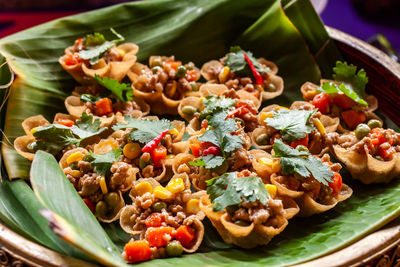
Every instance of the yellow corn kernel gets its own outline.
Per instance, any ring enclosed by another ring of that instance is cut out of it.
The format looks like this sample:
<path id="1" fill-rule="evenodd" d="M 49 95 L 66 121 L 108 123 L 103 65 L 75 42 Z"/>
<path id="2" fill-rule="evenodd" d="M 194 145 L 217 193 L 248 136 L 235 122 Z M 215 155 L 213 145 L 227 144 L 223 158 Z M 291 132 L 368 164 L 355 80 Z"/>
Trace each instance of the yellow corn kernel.
<path id="1" fill-rule="evenodd" d="M 120 112 L 116 112 L 117 117 L 118 116 L 122 116 L 122 113 Z"/>
<path id="2" fill-rule="evenodd" d="M 221 83 L 225 83 L 227 81 L 228 75 L 230 71 L 230 68 L 227 66 L 225 66 L 219 73 L 218 78 L 220 82 Z"/>
<path id="3" fill-rule="evenodd" d="M 173 154 L 168 154 L 166 157 L 166 159 L 174 159 L 175 157 L 175 155 Z"/>
<path id="4" fill-rule="evenodd" d="M 117 50 L 120 57 L 121 58 L 123 58 L 125 55 L 126 54 L 124 50 L 123 49 L 119 49 L 119 47 Z"/>
<path id="5" fill-rule="evenodd" d="M 206 100 L 206 98 L 204 97 L 200 97 L 199 99 L 199 103 L 202 104 L 202 102 Z"/>
<path id="6" fill-rule="evenodd" d="M 152 193 L 153 191 L 153 189 L 150 183 L 145 181 L 146 182 L 142 182 L 136 185 L 135 188 L 136 194 L 141 196 L 145 194 L 146 193 Z"/>
<path id="7" fill-rule="evenodd" d="M 261 124 L 265 125 L 265 119 L 269 118 L 273 118 L 273 113 L 271 112 L 261 112 L 260 115 L 260 120 Z"/>
<path id="8" fill-rule="evenodd" d="M 30 132 L 33 134 L 40 128 L 42 127 L 40 126 L 36 127 L 35 127 L 31 129 L 30 128 Z"/>
<path id="9" fill-rule="evenodd" d="M 107 194 L 108 193 L 108 189 L 106 183 L 105 177 L 104 176 L 100 176 L 99 182 L 101 190 L 103 194 Z"/>
<path id="10" fill-rule="evenodd" d="M 264 157 L 262 158 L 261 158 L 257 161 L 260 161 L 258 162 L 264 165 L 271 166 L 272 168 L 273 164 L 273 160 L 270 158 Z"/>
<path id="11" fill-rule="evenodd" d="M 281 109 L 285 109 L 288 110 L 290 109 L 282 106 L 277 106 L 275 109 L 275 111 L 277 111 Z"/>
<path id="12" fill-rule="evenodd" d="M 269 184 L 265 184 L 265 188 L 267 189 L 269 194 L 272 197 L 270 198 L 275 198 L 277 193 L 277 187 L 275 185 Z"/>
<path id="13" fill-rule="evenodd" d="M 174 135 L 179 135 L 179 133 L 178 129 L 174 128 L 168 132 L 171 134 Z"/>
<path id="14" fill-rule="evenodd" d="M 79 152 L 74 152 L 76 153 L 73 153 L 67 157 L 66 161 L 67 165 L 69 165 L 74 162 L 77 162 L 83 159 L 83 155 Z"/>
<path id="15" fill-rule="evenodd" d="M 185 189 L 185 185 L 183 179 L 181 178 L 174 178 L 169 181 L 166 187 L 166 189 L 175 194 L 176 193 L 183 191 Z"/>
<path id="16" fill-rule="evenodd" d="M 323 135 L 327 134 L 326 133 L 326 130 L 324 126 L 320 120 L 318 118 L 314 118 L 313 121 L 314 124 L 318 131 Z"/>
<path id="17" fill-rule="evenodd" d="M 261 92 L 265 91 L 264 90 L 264 87 L 261 85 L 257 84 L 256 87 L 257 90 Z"/>
<path id="18" fill-rule="evenodd" d="M 276 158 L 271 161 L 273 161 L 272 166 L 272 172 L 277 173 L 278 171 L 279 173 L 281 169 L 280 160 L 280 159 Z"/>
<path id="19" fill-rule="evenodd" d="M 81 172 L 78 170 L 72 170 L 70 174 L 72 176 L 75 178 L 79 178 L 81 176 Z"/>
<path id="20" fill-rule="evenodd" d="M 161 186 L 158 186 L 154 188 L 153 193 L 156 198 L 163 200 L 167 200 L 172 198 L 173 197 L 173 193 L 165 188 Z"/>
<path id="21" fill-rule="evenodd" d="M 126 158 L 130 159 L 134 159 L 138 157 L 141 153 L 141 149 L 139 144 L 137 143 L 127 143 L 123 148 L 123 154 Z"/>
<path id="22" fill-rule="evenodd" d="M 191 199 L 187 202 L 186 207 L 186 212 L 190 214 L 196 214 L 200 211 L 199 204 L 199 200 L 197 199 Z"/>

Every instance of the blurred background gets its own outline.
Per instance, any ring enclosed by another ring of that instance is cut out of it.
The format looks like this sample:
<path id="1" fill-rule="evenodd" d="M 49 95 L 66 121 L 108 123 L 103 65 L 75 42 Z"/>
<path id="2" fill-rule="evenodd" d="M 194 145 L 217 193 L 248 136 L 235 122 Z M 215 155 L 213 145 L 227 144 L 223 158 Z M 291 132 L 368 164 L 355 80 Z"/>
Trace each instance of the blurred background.
<path id="1" fill-rule="evenodd" d="M 336 28 L 361 39 L 369 42 L 383 50 L 396 60 L 398 60 L 397 54 L 400 53 L 400 0 L 311 0 L 326 25 Z M 0 38 L 47 21 L 57 18 L 124 2 L 130 2 L 126 0 L 42 0 L 38 1 L 26 0 L 0 1 Z"/>

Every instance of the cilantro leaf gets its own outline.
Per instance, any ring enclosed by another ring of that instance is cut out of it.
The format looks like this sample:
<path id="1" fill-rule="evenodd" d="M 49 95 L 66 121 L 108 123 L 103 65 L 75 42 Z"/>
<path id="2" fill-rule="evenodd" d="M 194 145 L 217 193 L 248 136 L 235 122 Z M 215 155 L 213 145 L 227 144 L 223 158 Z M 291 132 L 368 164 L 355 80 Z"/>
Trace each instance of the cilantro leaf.
<path id="1" fill-rule="evenodd" d="M 99 134 L 105 131 L 108 128 L 104 127 L 99 129 L 101 122 L 99 118 L 94 119 L 93 121 L 93 115 L 89 115 L 85 112 L 84 112 L 79 120 L 76 121 L 76 125 L 74 125 L 70 128 L 73 134 L 77 135 L 77 136 L 83 140 L 88 138 Z"/>
<path id="2" fill-rule="evenodd" d="M 201 158 L 204 163 L 206 168 L 211 169 L 215 168 L 222 165 L 224 163 L 225 159 L 225 158 L 221 156 L 211 155 L 207 155 Z"/>
<path id="3" fill-rule="evenodd" d="M 199 119 L 201 120 L 209 115 L 211 115 L 217 112 L 224 111 L 228 111 L 234 109 L 235 101 L 234 99 L 224 97 L 224 96 L 219 97 L 215 95 L 211 95 L 206 97 L 206 101 L 205 99 L 202 103 L 206 107 L 201 111 Z"/>
<path id="4" fill-rule="evenodd" d="M 106 89 L 110 91 L 120 100 L 124 102 L 131 101 L 133 98 L 133 88 L 127 84 L 123 83 L 119 83 L 118 80 L 113 79 L 106 77 L 101 78 L 100 76 L 96 74 L 94 79 L 101 85 L 105 87 Z"/>
<path id="5" fill-rule="evenodd" d="M 274 112 L 274 116 L 272 118 L 268 118 L 264 121 L 267 125 L 272 127 L 280 131 L 284 140 L 289 142 L 298 140 L 304 138 L 309 133 L 315 129 L 313 125 L 309 121 L 312 116 L 318 111 L 314 110 L 289 110 L 281 109 L 276 112 Z"/>
<path id="6" fill-rule="evenodd" d="M 361 69 L 357 73 L 357 66 L 349 65 L 345 62 L 337 61 L 336 65 L 332 70 L 336 73 L 332 76 L 336 81 L 341 83 L 340 85 L 330 82 L 324 82 L 318 90 L 329 94 L 342 93 L 344 94 L 356 102 L 364 106 L 368 105 L 366 101 L 363 99 L 365 96 L 365 87 L 368 82 L 368 78 L 365 71 Z"/>
<path id="7" fill-rule="evenodd" d="M 130 134 L 130 138 L 138 142 L 144 143 L 148 143 L 167 129 L 173 129 L 173 124 L 169 120 L 163 119 L 158 121 L 149 119 L 144 119 L 138 120 L 137 118 L 133 118 L 129 116 L 125 116 L 125 120 L 128 124 L 120 123 L 117 124 L 112 127 L 113 130 L 117 130 L 129 128 L 135 129 Z"/>
<path id="8" fill-rule="evenodd" d="M 107 41 L 106 40 L 103 34 L 96 32 L 95 33 L 86 35 L 86 36 L 84 39 L 84 45 L 87 46 L 97 46 L 102 44 Z"/>
<path id="9" fill-rule="evenodd" d="M 97 96 L 96 96 L 89 94 L 82 94 L 80 97 L 80 101 L 84 103 L 88 102 L 93 103 L 94 103 L 101 99 L 103 97 Z"/>
<path id="10" fill-rule="evenodd" d="M 43 150 L 48 152 L 54 155 L 56 154 L 66 147 L 73 144 L 78 144 L 81 140 L 74 137 L 69 127 L 59 124 L 51 124 L 46 126 L 38 128 L 33 134 L 36 140 L 35 150 Z"/>
<path id="11" fill-rule="evenodd" d="M 206 166 L 206 164 L 201 158 L 197 158 L 199 159 L 195 159 L 194 161 L 187 162 L 191 165 L 194 166 Z"/>
<path id="12" fill-rule="evenodd" d="M 79 57 L 86 60 L 89 60 L 91 65 L 93 65 L 97 63 L 101 55 L 107 51 L 116 44 L 125 40 L 123 36 L 122 36 L 118 33 L 112 28 L 110 28 L 110 30 L 113 34 L 117 36 L 118 39 L 117 39 L 110 41 L 105 40 L 104 36 L 103 35 L 104 40 L 105 41 L 100 44 L 101 40 L 102 42 L 100 35 L 95 33 L 91 39 L 90 44 L 94 44 L 87 46 L 83 51 L 82 49 L 79 53 Z"/>
<path id="13" fill-rule="evenodd" d="M 225 65 L 229 67 L 231 71 L 242 77 L 252 77 L 252 72 L 245 58 L 243 53 L 246 53 L 256 69 L 260 74 L 265 73 L 267 73 L 271 70 L 267 67 L 268 68 L 263 68 L 260 63 L 258 63 L 256 59 L 251 52 L 242 50 L 239 46 L 233 46 L 235 47 L 231 47 L 231 52 L 228 56 L 226 60 Z"/>
<path id="14" fill-rule="evenodd" d="M 231 118 L 226 118 L 228 113 L 223 111 L 218 113 L 211 117 L 208 123 L 212 128 L 210 128 L 202 135 L 198 139 L 199 141 L 206 142 L 210 142 L 215 145 L 219 147 L 222 153 L 222 157 L 213 159 L 209 166 L 205 160 L 206 164 L 206 168 L 214 168 L 222 165 L 226 158 L 227 154 L 241 147 L 242 147 L 243 141 L 240 137 L 230 134 L 238 129 L 237 124 L 235 120 Z M 206 160 L 211 160 L 210 158 Z"/>
<path id="15" fill-rule="evenodd" d="M 254 202 L 259 201 L 263 204 L 266 204 L 269 196 L 269 194 L 263 183 L 261 179 L 257 177 L 238 177 L 236 172 L 230 172 L 206 181 L 207 185 L 207 194 L 209 194 L 210 200 L 214 204 L 213 209 L 215 211 L 223 211 L 227 207 L 238 205 L 244 201 L 249 202 Z"/>
<path id="16" fill-rule="evenodd" d="M 105 154 L 99 155 L 95 154 L 91 152 L 89 153 L 90 155 L 94 160 L 91 161 L 91 167 L 95 169 L 98 174 L 106 176 L 110 173 L 110 169 L 113 163 L 118 161 L 120 158 L 122 154 L 121 149 L 117 148 L 112 150 Z"/>
<path id="17" fill-rule="evenodd" d="M 323 162 L 312 156 L 308 152 L 304 151 L 300 151 L 289 146 L 283 143 L 279 138 L 274 141 L 273 149 L 275 153 L 273 157 L 280 157 L 280 164 L 282 168 L 281 170 L 282 174 L 287 175 L 296 173 L 303 177 L 310 177 L 311 175 L 319 182 L 325 185 L 328 185 L 328 182 L 332 182 L 333 173 L 330 168 L 323 163 Z"/>

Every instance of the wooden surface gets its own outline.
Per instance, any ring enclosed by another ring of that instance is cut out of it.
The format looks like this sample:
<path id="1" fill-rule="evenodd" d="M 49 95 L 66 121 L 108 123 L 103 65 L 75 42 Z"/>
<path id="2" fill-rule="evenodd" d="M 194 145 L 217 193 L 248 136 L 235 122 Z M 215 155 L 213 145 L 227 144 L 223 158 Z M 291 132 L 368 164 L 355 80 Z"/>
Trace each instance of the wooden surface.
<path id="1" fill-rule="evenodd" d="M 400 126 L 400 117 L 398 114 L 398 107 L 400 103 L 400 65 L 392 60 L 382 52 L 362 41 L 334 29 L 327 27 L 328 32 L 345 56 L 346 60 L 356 65 L 365 69 L 370 80 L 367 90 L 378 98 L 381 110 L 395 122 Z M 297 265 L 297 267 L 330 266 L 400 266 L 400 217 L 381 229 L 367 236 L 347 247 L 336 252 L 312 261 Z M 0 266 L 12 266 L 17 267 L 26 265 L 31 266 L 96 266 L 96 265 L 81 261 L 55 252 L 30 241 L 14 232 L 0 222 Z"/>

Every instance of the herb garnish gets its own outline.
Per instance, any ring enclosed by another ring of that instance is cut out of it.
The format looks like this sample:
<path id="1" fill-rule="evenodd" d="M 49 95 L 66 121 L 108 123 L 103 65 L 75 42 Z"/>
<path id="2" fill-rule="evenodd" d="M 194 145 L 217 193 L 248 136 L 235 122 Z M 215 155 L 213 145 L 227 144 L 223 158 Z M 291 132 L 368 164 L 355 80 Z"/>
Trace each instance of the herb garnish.
<path id="1" fill-rule="evenodd" d="M 328 182 L 333 182 L 332 178 L 334 175 L 329 167 L 327 166 L 321 161 L 315 157 L 310 155 L 310 153 L 306 151 L 301 151 L 294 149 L 289 146 L 285 144 L 279 139 L 275 139 L 273 147 L 274 153 L 273 157 L 279 157 L 280 159 L 281 170 L 282 174 L 287 175 L 294 174 L 296 173 L 303 177 L 310 177 L 311 175 L 319 182 L 325 185 L 328 185 Z"/>
<path id="2" fill-rule="evenodd" d="M 235 104 L 235 100 L 230 98 L 225 98 L 227 97 L 223 96 L 210 95 L 205 98 L 207 99 L 202 102 L 202 103 L 205 107 L 201 112 L 199 118 L 201 120 L 209 115 L 211 115 L 217 112 L 224 111 L 228 111 L 234 109 Z"/>
<path id="3" fill-rule="evenodd" d="M 244 77 L 252 77 L 253 75 L 252 71 L 250 67 L 245 58 L 244 53 L 248 56 L 249 59 L 253 64 L 255 68 L 260 74 L 265 73 L 267 73 L 271 70 L 267 67 L 268 68 L 263 68 L 260 63 L 258 63 L 256 59 L 251 52 L 242 50 L 239 46 L 234 46 L 230 48 L 230 54 L 228 54 L 225 64 L 227 66 L 231 69 L 230 70 L 239 76 Z"/>
<path id="4" fill-rule="evenodd" d="M 269 194 L 262 181 L 259 177 L 250 176 L 248 177 L 238 177 L 236 172 L 230 172 L 206 181 L 207 185 L 207 194 L 209 194 L 210 200 L 214 204 L 213 209 L 215 211 L 223 211 L 227 207 L 238 205 L 244 201 L 249 202 L 261 201 L 259 202 L 266 205 L 269 195 Z"/>
<path id="5" fill-rule="evenodd" d="M 91 152 L 89 153 L 90 155 L 93 159 L 90 163 L 92 168 L 96 168 L 95 169 L 98 174 L 106 176 L 110 173 L 110 169 L 113 163 L 118 161 L 120 158 L 122 154 L 121 149 L 117 148 L 112 150 L 105 154 L 98 155 Z"/>
<path id="6" fill-rule="evenodd" d="M 94 79 L 101 85 L 114 94 L 119 100 L 123 102 L 132 101 L 134 95 L 133 94 L 133 88 L 127 84 L 123 83 L 119 83 L 119 81 L 117 80 L 106 77 L 101 78 L 100 76 L 96 74 Z"/>

